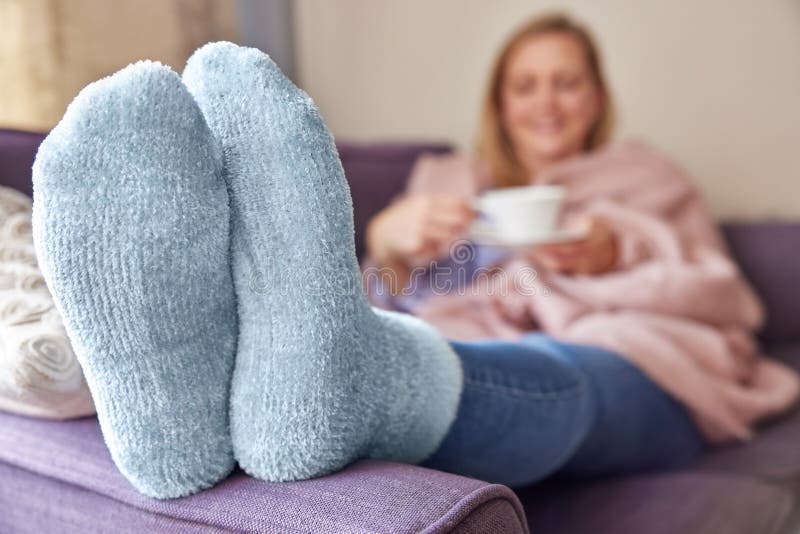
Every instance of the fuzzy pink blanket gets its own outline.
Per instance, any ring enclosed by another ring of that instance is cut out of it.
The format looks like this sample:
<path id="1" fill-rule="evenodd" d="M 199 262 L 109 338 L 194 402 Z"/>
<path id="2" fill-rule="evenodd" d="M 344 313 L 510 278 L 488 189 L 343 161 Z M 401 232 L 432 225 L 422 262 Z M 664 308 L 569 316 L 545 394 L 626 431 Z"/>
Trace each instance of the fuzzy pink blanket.
<path id="1" fill-rule="evenodd" d="M 623 355 L 687 407 L 710 441 L 718 442 L 750 438 L 755 423 L 785 411 L 795 403 L 800 393 L 800 381 L 793 370 L 760 354 L 752 334 L 762 322 L 761 304 L 732 261 L 699 193 L 680 169 L 641 143 L 623 143 L 561 163 L 538 176 L 535 183 L 563 185 L 567 190 L 563 221 L 567 225 L 588 214 L 602 218 L 614 227 L 621 255 L 615 270 L 600 276 L 565 276 L 550 272 L 518 256 L 501 265 L 505 281 L 512 281 L 508 292 L 499 291 L 487 278 L 466 294 L 431 297 L 414 311 L 447 337 L 462 340 L 490 337 L 512 339 L 532 330 L 542 330 L 558 339 L 603 347 Z M 450 192 L 472 197 L 489 183 L 477 165 L 462 156 L 426 157 L 414 168 L 407 193 Z"/>

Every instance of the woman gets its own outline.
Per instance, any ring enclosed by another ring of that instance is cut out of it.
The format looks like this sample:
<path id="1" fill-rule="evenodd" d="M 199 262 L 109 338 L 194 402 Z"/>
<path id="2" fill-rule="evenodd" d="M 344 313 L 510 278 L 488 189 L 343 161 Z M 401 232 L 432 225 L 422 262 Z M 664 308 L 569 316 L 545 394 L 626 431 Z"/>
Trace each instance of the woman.
<path id="1" fill-rule="evenodd" d="M 795 376 L 781 366 L 758 358 L 751 334 L 761 322 L 760 304 L 727 255 L 722 241 L 697 193 L 675 166 L 639 143 L 608 145 L 613 122 L 612 103 L 596 46 L 588 32 L 563 15 L 537 17 L 515 33 L 503 47 L 491 71 L 475 159 L 460 155 L 423 157 L 413 169 L 406 194 L 374 217 L 367 231 L 368 265 L 399 274 L 389 285 L 373 277 L 366 278 L 373 302 L 383 307 L 410 312 L 430 322 L 451 339 L 523 339 L 526 332 L 539 329 L 557 339 L 605 348 L 628 360 L 684 405 L 665 408 L 658 426 L 650 428 L 651 445 L 684 433 L 672 459 L 688 459 L 700 446 L 690 427 L 699 425 L 707 442 L 749 438 L 752 423 L 791 404 L 798 394 Z M 469 266 L 462 257 L 455 266 L 468 274 L 449 295 L 432 286 L 434 275 L 441 278 L 443 265 L 452 273 L 453 259 L 444 257 L 449 251 L 457 255 L 475 215 L 470 200 L 484 189 L 551 183 L 567 188 L 564 224 L 584 227 L 586 237 L 571 242 L 539 245 L 515 254 L 468 245 Z M 525 265 L 538 274 L 525 297 L 520 290 L 501 295 L 483 278 L 468 275 L 493 269 L 502 273 L 505 284 Z M 591 461 L 573 458 L 572 472 L 641 467 L 635 447 L 627 451 L 626 463 L 606 462 L 596 448 Z M 614 390 L 615 373 L 586 368 L 594 383 L 610 395 Z M 576 366 L 590 367 L 578 350 L 572 353 Z M 636 393 L 652 394 L 644 380 Z M 686 406 L 695 425 L 684 424 Z M 605 427 L 607 440 L 615 433 Z M 489 368 L 503 363 L 483 362 Z"/>
<path id="2" fill-rule="evenodd" d="M 711 384 L 698 406 L 703 420 L 733 431 L 792 403 L 797 391 L 795 376 L 756 357 L 737 359 L 723 350 L 722 335 L 744 355 L 754 298 L 722 254 L 710 246 L 692 248 L 690 256 L 647 264 L 674 278 L 660 288 L 661 314 L 644 299 L 618 303 L 624 314 L 606 306 L 608 287 L 568 286 L 622 269 L 649 253 L 623 232 L 627 220 L 668 244 L 673 233 L 665 211 L 661 225 L 645 209 L 680 207 L 678 223 L 695 222 L 700 240 L 716 236 L 681 182 L 675 187 L 670 166 L 646 164 L 633 177 L 658 186 L 657 195 L 622 195 L 634 186 L 617 164 L 635 158 L 623 150 L 600 168 L 606 178 L 570 183 L 572 176 L 597 171 L 592 159 L 568 161 L 567 171 L 549 175 L 552 162 L 577 155 L 607 105 L 568 32 L 551 30 L 511 49 L 508 72 L 521 50 L 540 56 L 541 37 L 559 62 L 546 64 L 544 113 L 527 111 L 525 73 L 504 97 L 504 124 L 513 154 L 522 154 L 504 175 L 491 166 L 504 160 L 486 156 L 490 171 L 512 183 L 531 172 L 570 184 L 571 210 L 610 176 L 622 175 L 613 192 L 640 209 L 638 218 L 616 204 L 596 206 L 589 239 L 569 246 L 535 250 L 533 260 L 551 265 L 553 272 L 596 274 L 547 279 L 548 298 L 493 300 L 487 292 L 470 301 L 492 325 L 522 334 L 536 319 L 544 330 L 563 338 L 532 333 L 517 341 L 448 342 L 425 322 L 405 314 L 371 308 L 362 289 L 354 250 L 351 201 L 333 140 L 313 103 L 261 52 L 227 43 L 207 44 L 192 56 L 181 78 L 165 66 L 140 61 L 82 91 L 38 151 L 34 169 L 33 224 L 37 255 L 86 377 L 112 457 L 123 474 L 142 492 L 161 499 L 194 493 L 223 479 L 237 463 L 250 474 L 272 482 L 323 476 L 363 457 L 413 462 L 516 486 L 525 486 L 554 473 L 582 475 L 681 465 L 701 451 L 704 442 L 686 411 L 625 358 L 589 344 L 598 332 L 614 332 L 606 346 L 619 339 L 657 346 L 638 333 L 693 333 L 702 340 L 703 364 L 717 379 L 696 372 L 690 386 Z M 463 198 L 424 200 L 437 233 L 419 230 L 408 244 L 396 239 L 382 252 L 380 224 L 373 225 L 372 251 L 382 262 L 411 264 L 435 253 L 462 230 L 471 216 Z M 431 298 L 419 308 L 436 324 L 465 305 L 445 298 Z M 702 302 L 686 310 L 686 291 L 724 300 L 727 316 Z M 717 407 L 748 407 L 744 420 L 717 414 Z M 655 288 L 652 269 L 634 270 L 637 284 Z M 610 275 L 612 296 L 618 296 L 630 278 Z M 658 380 L 665 368 L 637 359 Z M 779 397 L 762 387 L 777 376 Z M 614 320 L 635 325 L 621 336 Z M 677 354 L 694 347 L 674 339 Z M 410 210 L 407 200 L 386 212 Z M 695 321 L 674 319 L 676 310 Z"/>

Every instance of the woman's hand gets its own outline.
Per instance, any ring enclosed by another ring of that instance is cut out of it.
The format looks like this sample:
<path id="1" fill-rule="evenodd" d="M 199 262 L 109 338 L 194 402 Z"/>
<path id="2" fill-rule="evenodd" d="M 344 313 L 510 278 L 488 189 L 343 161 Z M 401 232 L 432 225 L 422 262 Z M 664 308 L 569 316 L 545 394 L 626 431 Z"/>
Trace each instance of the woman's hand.
<path id="1" fill-rule="evenodd" d="M 564 274 L 595 275 L 610 271 L 616 263 L 618 254 L 616 239 L 612 229 L 606 222 L 597 218 L 587 218 L 578 226 L 586 229 L 586 236 L 578 241 L 538 245 L 530 251 L 529 257 L 547 269 Z"/>
<path id="2" fill-rule="evenodd" d="M 377 214 L 370 222 L 367 229 L 366 244 L 372 258 L 381 265 L 392 265 L 399 262 L 406 265 L 415 261 L 435 259 L 451 241 L 463 235 L 476 215 L 468 200 L 462 197 L 447 195 L 410 195 L 395 202 Z"/>

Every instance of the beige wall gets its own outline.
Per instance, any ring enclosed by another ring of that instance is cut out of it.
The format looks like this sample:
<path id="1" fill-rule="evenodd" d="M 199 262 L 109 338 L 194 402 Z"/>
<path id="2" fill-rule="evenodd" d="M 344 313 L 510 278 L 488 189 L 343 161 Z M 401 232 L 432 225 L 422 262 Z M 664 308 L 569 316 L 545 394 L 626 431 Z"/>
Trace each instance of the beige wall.
<path id="1" fill-rule="evenodd" d="M 80 89 L 92 81 L 110 74 L 129 63 L 144 58 L 158 60 L 180 71 L 191 52 L 198 46 L 212 40 L 234 38 L 236 22 L 235 0 L 0 0 L 0 127 L 12 127 L 31 130 L 46 130 L 52 127 L 63 114 L 66 106 Z"/>
<path id="2" fill-rule="evenodd" d="M 717 215 L 748 217 L 800 217 L 800 15 L 798 0 L 647 0 L 576 0 L 557 2 L 521 0 L 337 0 L 333 2 L 295 0 L 295 25 L 299 83 L 315 98 L 337 137 L 363 140 L 421 138 L 450 140 L 465 148 L 471 145 L 484 78 L 494 53 L 507 32 L 533 14 L 554 7 L 564 7 L 593 27 L 601 44 L 621 114 L 620 137 L 644 137 L 682 162 L 695 175 Z"/>

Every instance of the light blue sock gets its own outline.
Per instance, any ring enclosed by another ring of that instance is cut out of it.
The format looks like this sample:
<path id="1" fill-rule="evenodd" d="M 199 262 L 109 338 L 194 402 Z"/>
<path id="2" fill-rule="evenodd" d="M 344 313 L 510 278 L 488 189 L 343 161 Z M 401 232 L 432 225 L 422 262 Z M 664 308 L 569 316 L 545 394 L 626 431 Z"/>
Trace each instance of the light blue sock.
<path id="1" fill-rule="evenodd" d="M 455 416 L 462 383 L 460 363 L 446 341 L 416 318 L 371 309 L 363 291 L 354 249 L 352 207 L 349 192 L 333 140 L 311 99 L 294 86 L 263 52 L 218 42 L 199 49 L 188 62 L 183 78 L 202 109 L 211 128 L 223 146 L 225 175 L 231 200 L 232 257 L 240 327 L 231 403 L 231 428 L 236 458 L 247 473 L 271 481 L 306 479 L 335 471 L 362 456 L 418 463 L 436 450 Z"/>
<path id="2" fill-rule="evenodd" d="M 228 425 L 229 389 L 235 353 L 236 309 L 229 260 L 229 210 L 227 194 L 221 176 L 221 152 L 196 104 L 176 73 L 157 63 L 139 62 L 85 88 L 70 105 L 63 119 L 42 144 L 34 166 L 34 236 L 39 262 L 90 386 L 105 439 L 117 467 L 140 492 L 160 499 L 192 494 L 224 478 L 235 467 Z"/>

